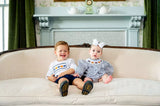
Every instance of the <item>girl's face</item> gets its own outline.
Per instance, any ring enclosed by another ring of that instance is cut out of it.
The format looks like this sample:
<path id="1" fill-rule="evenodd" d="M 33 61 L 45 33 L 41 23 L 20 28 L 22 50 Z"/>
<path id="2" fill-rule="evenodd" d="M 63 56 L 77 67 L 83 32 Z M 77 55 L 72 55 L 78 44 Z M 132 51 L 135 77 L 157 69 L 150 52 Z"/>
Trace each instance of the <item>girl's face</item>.
<path id="1" fill-rule="evenodd" d="M 100 57 L 102 54 L 102 48 L 101 48 L 98 46 L 92 45 L 90 50 L 89 53 L 91 57 L 91 59 L 95 59 L 93 60 L 100 58 Z"/>
<path id="2" fill-rule="evenodd" d="M 62 61 L 67 59 L 69 55 L 69 53 L 68 46 L 66 45 L 60 45 L 58 46 L 57 47 L 57 48 L 55 52 L 55 54 L 57 57 L 57 61 Z"/>

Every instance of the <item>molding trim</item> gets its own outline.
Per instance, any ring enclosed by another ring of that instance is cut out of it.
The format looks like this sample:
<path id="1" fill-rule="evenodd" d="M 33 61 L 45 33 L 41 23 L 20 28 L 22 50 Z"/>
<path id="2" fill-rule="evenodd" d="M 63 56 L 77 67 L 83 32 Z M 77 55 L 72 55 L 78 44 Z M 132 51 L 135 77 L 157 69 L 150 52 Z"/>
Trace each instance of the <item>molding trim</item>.
<path id="1" fill-rule="evenodd" d="M 49 22 L 48 17 L 39 17 L 39 26 L 42 28 L 49 27 Z"/>
<path id="2" fill-rule="evenodd" d="M 132 16 L 130 22 L 130 28 L 140 28 L 141 22 L 142 20 L 142 16 Z"/>

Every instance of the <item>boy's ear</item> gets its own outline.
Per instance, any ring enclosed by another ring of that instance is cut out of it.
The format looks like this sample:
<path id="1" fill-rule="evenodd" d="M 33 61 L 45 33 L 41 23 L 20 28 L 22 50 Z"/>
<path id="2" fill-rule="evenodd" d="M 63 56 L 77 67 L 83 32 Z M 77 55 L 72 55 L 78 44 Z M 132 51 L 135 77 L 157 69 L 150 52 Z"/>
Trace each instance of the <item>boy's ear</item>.
<path id="1" fill-rule="evenodd" d="M 55 56 L 56 55 L 56 51 L 54 51 Z"/>
<path id="2" fill-rule="evenodd" d="M 91 52 L 91 50 L 89 50 L 89 55 Z"/>

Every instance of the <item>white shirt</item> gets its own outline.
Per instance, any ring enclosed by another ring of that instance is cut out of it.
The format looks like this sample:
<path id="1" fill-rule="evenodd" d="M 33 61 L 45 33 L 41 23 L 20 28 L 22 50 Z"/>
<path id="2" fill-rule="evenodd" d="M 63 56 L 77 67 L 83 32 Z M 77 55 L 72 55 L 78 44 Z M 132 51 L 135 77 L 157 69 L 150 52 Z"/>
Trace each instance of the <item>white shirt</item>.
<path id="1" fill-rule="evenodd" d="M 77 66 L 76 65 L 74 62 L 74 60 L 70 58 L 67 59 L 63 61 L 57 61 L 57 60 L 52 62 L 50 66 L 49 65 L 49 69 L 47 73 L 46 78 L 48 78 L 48 76 L 52 76 L 50 75 L 55 74 L 55 78 L 56 77 L 63 72 L 71 68 L 73 68 L 75 70 Z"/>

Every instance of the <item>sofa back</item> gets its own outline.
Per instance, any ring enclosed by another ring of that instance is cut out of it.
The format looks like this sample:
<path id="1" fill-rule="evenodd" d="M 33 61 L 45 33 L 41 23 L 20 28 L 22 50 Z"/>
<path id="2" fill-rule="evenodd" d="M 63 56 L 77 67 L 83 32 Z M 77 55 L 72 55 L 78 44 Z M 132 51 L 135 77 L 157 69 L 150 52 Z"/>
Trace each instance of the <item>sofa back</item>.
<path id="1" fill-rule="evenodd" d="M 105 47 L 107 48 L 103 48 L 103 52 L 102 59 L 107 61 L 113 65 L 114 71 L 113 77 L 116 78 L 138 78 L 145 79 L 160 80 L 160 52 L 158 51 L 147 50 L 143 49 L 131 48 Z M 54 54 L 54 48 L 49 47 L 47 48 L 39 48 L 20 50 L 11 52 L 3 53 L 0 56 L 0 80 L 29 77 L 36 77 L 45 78 L 45 76 L 48 70 L 50 63 L 56 59 L 56 57 Z M 71 47 L 70 50 L 70 58 L 73 58 L 77 64 L 79 59 L 85 59 L 89 57 L 89 48 L 79 47 Z"/>

